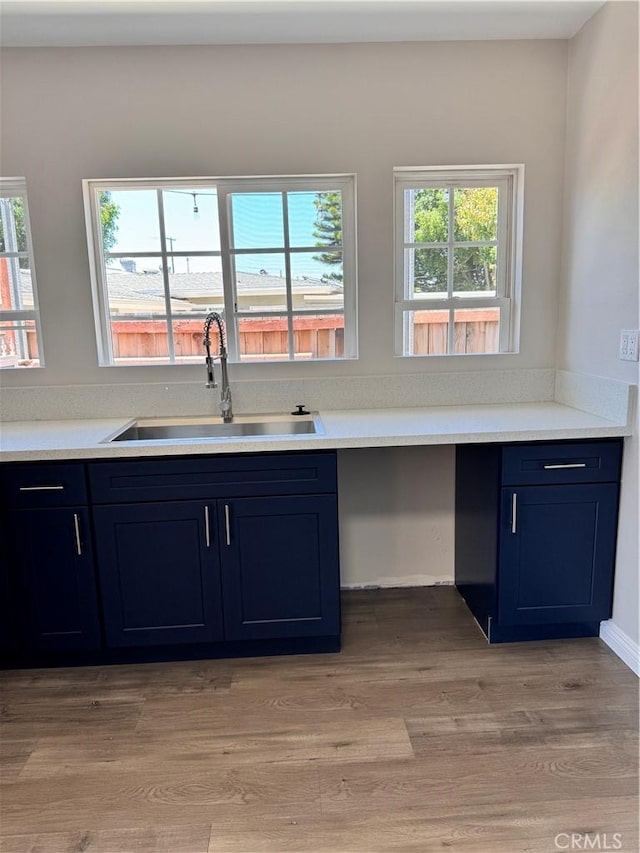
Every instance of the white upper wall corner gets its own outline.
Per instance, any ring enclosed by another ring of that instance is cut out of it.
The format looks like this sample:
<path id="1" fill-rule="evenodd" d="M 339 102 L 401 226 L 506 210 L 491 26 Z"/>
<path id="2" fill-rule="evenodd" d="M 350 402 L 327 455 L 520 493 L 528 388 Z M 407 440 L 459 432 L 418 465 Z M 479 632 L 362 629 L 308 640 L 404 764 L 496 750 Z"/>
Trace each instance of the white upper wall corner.
<path id="1" fill-rule="evenodd" d="M 1 14 L 1 40 L 4 47 L 178 45 L 383 42 L 518 39 L 569 39 L 605 4 L 602 0 L 3 0 Z"/>

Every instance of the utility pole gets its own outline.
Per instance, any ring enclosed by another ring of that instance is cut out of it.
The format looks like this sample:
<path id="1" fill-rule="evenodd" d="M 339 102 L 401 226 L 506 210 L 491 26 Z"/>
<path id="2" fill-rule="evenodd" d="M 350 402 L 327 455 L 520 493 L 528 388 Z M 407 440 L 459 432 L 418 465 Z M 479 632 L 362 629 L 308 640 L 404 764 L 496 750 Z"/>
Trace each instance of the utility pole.
<path id="1" fill-rule="evenodd" d="M 171 271 L 173 275 L 175 272 L 175 264 L 173 254 L 173 245 L 178 239 L 166 236 L 165 235 L 165 240 L 171 245 L 169 250 L 171 255 Z"/>

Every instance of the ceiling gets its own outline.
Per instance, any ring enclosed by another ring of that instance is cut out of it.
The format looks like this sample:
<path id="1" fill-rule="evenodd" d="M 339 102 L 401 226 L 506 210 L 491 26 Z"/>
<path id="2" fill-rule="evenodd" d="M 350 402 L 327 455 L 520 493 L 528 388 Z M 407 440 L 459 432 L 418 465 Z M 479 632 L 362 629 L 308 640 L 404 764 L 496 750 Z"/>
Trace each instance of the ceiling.
<path id="1" fill-rule="evenodd" d="M 422 0 L 3 0 L 0 10 L 2 46 L 197 45 L 212 44 L 324 43 L 563 38 L 571 38 L 603 4 L 602 0 Z"/>

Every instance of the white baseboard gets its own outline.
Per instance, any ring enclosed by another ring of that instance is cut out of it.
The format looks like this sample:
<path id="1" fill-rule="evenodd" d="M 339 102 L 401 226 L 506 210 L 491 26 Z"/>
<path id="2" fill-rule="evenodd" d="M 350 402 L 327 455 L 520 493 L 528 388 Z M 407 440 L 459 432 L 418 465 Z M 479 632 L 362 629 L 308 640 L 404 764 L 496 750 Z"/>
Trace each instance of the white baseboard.
<path id="1" fill-rule="evenodd" d="M 610 619 L 601 623 L 600 628 L 600 637 L 603 641 L 634 673 L 640 677 L 640 647 Z"/>
<path id="2" fill-rule="evenodd" d="M 431 577 L 425 580 L 422 576 L 412 576 L 408 577 L 401 577 L 389 579 L 382 578 L 370 583 L 341 583 L 341 589 L 346 590 L 367 590 L 401 588 L 408 588 L 442 586 L 454 586 L 454 581 L 448 578 L 444 579 L 435 579 Z"/>

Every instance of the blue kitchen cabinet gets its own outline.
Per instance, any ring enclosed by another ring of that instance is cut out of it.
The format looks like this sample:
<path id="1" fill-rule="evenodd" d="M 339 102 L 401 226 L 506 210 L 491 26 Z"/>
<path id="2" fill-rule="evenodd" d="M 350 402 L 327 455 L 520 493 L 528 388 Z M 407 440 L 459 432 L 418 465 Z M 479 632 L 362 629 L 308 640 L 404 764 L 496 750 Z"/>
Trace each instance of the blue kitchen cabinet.
<path id="1" fill-rule="evenodd" d="M 500 625 L 530 625 L 597 622 L 610 617 L 615 549 L 618 488 L 614 483 L 582 485 L 532 486 L 504 489 L 500 539 L 498 621 Z"/>
<path id="2" fill-rule="evenodd" d="M 304 495 L 219 501 L 218 520 L 224 604 L 225 635 L 228 640 L 247 640 L 338 635 L 340 630 L 339 609 L 339 574 L 336 495 Z"/>
<path id="3" fill-rule="evenodd" d="M 224 641 L 228 647 L 210 652 L 229 653 L 229 643 L 237 642 L 237 653 L 260 653 L 260 642 L 272 640 L 290 644 L 282 651 L 318 651 L 338 647 L 340 630 L 336 453 L 314 453 L 225 455 L 180 459 L 119 460 L 89 463 L 97 558 L 107 646 L 111 648 L 210 644 Z M 295 639 L 307 643 L 307 647 L 290 645 Z"/>
<path id="4" fill-rule="evenodd" d="M 116 662 L 183 658 L 337 651 L 340 639 L 336 452 L 298 452 L 54 463 L 15 463 L 0 468 L 1 523 L 5 545 L 0 573 L 0 660 L 10 666 Z"/>
<path id="5" fill-rule="evenodd" d="M 22 642 L 27 650 L 42 652 L 69 651 L 87 651 L 97 649 L 102 645 L 91 543 L 89 515 L 86 507 L 37 508 L 11 511 L 9 517 L 11 548 L 21 564 L 17 583 L 22 629 Z"/>
<path id="6" fill-rule="evenodd" d="M 5 541 L 2 588 L 10 596 L 9 630 L 3 630 L 3 655 L 9 657 L 26 654 L 39 654 L 51 657 L 58 653 L 89 652 L 100 648 L 102 641 L 92 546 L 92 535 L 84 466 L 71 463 L 40 463 L 3 467 L 0 477 Z"/>
<path id="7" fill-rule="evenodd" d="M 490 642 L 499 642 L 572 636 L 597 636 L 600 622 L 611 615 L 621 456 L 620 440 L 478 447 L 458 447 L 456 461 L 456 585 Z"/>
<path id="8" fill-rule="evenodd" d="M 210 505 L 200 501 L 179 501 L 107 505 L 94 507 L 93 513 L 97 548 L 97 561 L 104 618 L 106 645 L 111 648 L 153 646 L 211 642 L 223 639 L 223 630 L 218 549 L 215 533 L 215 501 Z"/>

